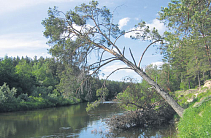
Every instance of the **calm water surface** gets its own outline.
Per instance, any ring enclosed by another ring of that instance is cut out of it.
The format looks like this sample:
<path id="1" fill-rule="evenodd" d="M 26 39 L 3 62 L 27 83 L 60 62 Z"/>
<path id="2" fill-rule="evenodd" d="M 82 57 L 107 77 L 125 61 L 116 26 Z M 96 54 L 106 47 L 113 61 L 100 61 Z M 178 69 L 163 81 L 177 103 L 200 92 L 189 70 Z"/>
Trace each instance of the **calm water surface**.
<path id="1" fill-rule="evenodd" d="M 7 113 L 0 113 L 0 138 L 92 138 L 92 137 L 96 138 L 109 137 L 114 138 L 112 137 L 141 138 L 154 138 L 171 137 L 175 130 L 175 128 L 171 126 L 165 126 L 161 128 L 153 129 L 146 129 L 134 128 L 126 131 L 120 132 L 115 132 L 111 133 L 110 129 L 105 123 L 106 118 L 115 114 L 119 114 L 124 112 L 117 108 L 117 104 L 108 102 L 101 105 L 92 112 L 88 114 L 85 109 L 86 107 L 86 103 L 79 104 L 66 107 L 54 108 L 32 111 L 21 112 Z"/>

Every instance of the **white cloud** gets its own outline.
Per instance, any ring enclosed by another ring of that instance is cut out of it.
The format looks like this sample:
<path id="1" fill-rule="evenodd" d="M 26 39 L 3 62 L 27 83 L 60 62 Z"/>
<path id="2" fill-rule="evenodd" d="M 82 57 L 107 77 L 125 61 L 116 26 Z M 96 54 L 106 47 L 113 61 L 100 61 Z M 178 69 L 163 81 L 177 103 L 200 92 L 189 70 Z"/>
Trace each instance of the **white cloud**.
<path id="1" fill-rule="evenodd" d="M 117 24 L 119 24 L 119 28 L 122 29 L 122 27 L 126 26 L 130 19 L 131 18 L 125 17 L 127 18 L 124 18 L 118 21 L 120 22 Z"/>
<path id="2" fill-rule="evenodd" d="M 166 63 L 163 62 L 155 62 L 151 63 L 153 66 L 157 66 L 159 68 L 164 64 Z"/>
<path id="3" fill-rule="evenodd" d="M 0 57 L 4 57 L 5 55 L 12 56 L 23 56 L 34 57 L 35 55 L 39 57 L 40 56 L 45 56 L 43 57 L 49 56 L 47 53 L 47 49 L 50 47 L 46 44 L 46 40 L 43 36 L 42 38 L 42 33 L 38 33 L 34 32 L 35 33 L 18 33 L 10 34 L 0 35 Z"/>
<path id="4" fill-rule="evenodd" d="M 12 48 L 17 48 L 28 47 L 39 48 L 43 47 L 47 48 L 48 46 L 46 44 L 46 40 L 43 36 L 42 38 L 42 33 L 33 32 L 31 33 L 18 33 L 8 34 L 0 35 L 0 49 L 5 48 L 9 49 Z"/>
<path id="5" fill-rule="evenodd" d="M 153 29 L 155 27 L 161 35 L 162 34 L 163 34 L 166 29 L 165 25 L 163 25 L 165 24 L 161 22 L 157 19 L 155 19 L 151 22 L 153 23 L 147 23 L 146 26 L 149 26 L 149 29 Z"/>
<path id="6" fill-rule="evenodd" d="M 163 34 L 166 29 L 165 25 L 163 25 L 165 24 L 161 22 L 157 19 L 155 19 L 151 22 L 153 23 L 146 23 L 146 26 L 149 26 L 150 31 L 151 30 L 155 27 L 161 35 Z M 134 36 L 135 38 L 137 32 L 138 33 L 142 33 L 139 31 L 132 31 L 134 32 L 126 33 L 125 36 L 126 38 L 130 38 L 130 36 Z M 140 30 L 138 28 L 133 28 L 129 30 L 137 30 L 135 29 Z"/>
<path id="7" fill-rule="evenodd" d="M 123 68 L 127 67 L 127 66 L 119 62 L 118 62 L 114 64 L 111 64 L 102 68 L 102 72 L 106 74 L 109 73 L 110 73 L 116 69 L 121 68 Z M 128 72 L 132 72 L 132 70 L 127 69 L 124 71 Z"/>

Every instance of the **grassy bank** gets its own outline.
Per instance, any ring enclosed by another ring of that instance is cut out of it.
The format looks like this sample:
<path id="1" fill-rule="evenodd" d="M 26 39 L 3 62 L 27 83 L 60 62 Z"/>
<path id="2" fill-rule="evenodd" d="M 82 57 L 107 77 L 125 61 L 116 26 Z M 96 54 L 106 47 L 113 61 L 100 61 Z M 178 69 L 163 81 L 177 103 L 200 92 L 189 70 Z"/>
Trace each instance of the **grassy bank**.
<path id="1" fill-rule="evenodd" d="M 206 87 L 205 86 L 200 89 L 195 89 L 183 91 L 180 91 L 176 92 L 176 96 L 177 96 L 179 100 L 179 104 L 186 108 L 182 118 L 180 120 L 177 125 L 178 127 L 178 137 L 183 138 L 205 138 L 211 137 L 211 90 L 210 86 Z"/>

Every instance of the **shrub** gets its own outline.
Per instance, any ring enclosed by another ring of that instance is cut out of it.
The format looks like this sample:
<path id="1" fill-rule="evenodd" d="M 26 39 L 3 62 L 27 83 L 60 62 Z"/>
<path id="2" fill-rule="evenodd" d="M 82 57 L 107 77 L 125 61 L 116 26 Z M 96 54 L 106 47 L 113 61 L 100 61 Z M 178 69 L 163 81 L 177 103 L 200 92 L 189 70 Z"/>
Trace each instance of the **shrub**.
<path id="1" fill-rule="evenodd" d="M 15 95 L 17 91 L 18 90 L 14 88 L 10 89 L 8 85 L 7 86 L 5 82 L 1 87 L 0 85 L 0 103 L 13 102 L 16 100 Z"/>
<path id="2" fill-rule="evenodd" d="M 28 101 L 29 99 L 28 94 L 25 94 L 23 93 L 19 95 L 17 99 L 19 102 L 24 101 Z"/>

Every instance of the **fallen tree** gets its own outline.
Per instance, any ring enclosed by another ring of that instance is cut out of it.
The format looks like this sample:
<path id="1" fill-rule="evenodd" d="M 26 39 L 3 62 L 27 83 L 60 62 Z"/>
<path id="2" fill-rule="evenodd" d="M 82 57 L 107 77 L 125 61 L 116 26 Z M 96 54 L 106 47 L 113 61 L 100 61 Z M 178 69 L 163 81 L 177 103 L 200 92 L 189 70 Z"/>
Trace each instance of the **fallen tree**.
<path id="1" fill-rule="evenodd" d="M 120 30 L 117 24 L 113 24 L 113 14 L 106 7 L 98 8 L 98 2 L 93 1 L 88 4 L 83 4 L 77 7 L 73 10 L 68 11 L 65 15 L 62 11 L 58 11 L 56 7 L 52 9 L 50 8 L 48 12 L 49 17 L 45 19 L 42 23 L 45 27 L 44 35 L 51 40 L 47 43 L 57 45 L 55 46 L 67 44 L 66 41 L 76 41 L 79 46 L 75 48 L 75 52 L 77 52 L 79 62 L 80 61 L 87 61 L 87 56 L 96 49 L 101 54 L 99 57 L 99 61 L 90 65 L 87 65 L 87 62 L 84 62 L 79 66 L 84 69 L 84 72 L 87 73 L 91 70 L 93 70 L 93 74 L 98 72 L 100 68 L 114 61 L 118 60 L 126 64 L 128 67 L 124 68 L 120 68 L 112 72 L 111 74 L 116 71 L 122 69 L 130 69 L 134 71 L 150 84 L 156 91 L 176 112 L 180 117 L 182 116 L 184 109 L 166 92 L 141 69 L 140 67 L 142 59 L 145 53 L 150 46 L 158 42 L 162 42 L 162 39 L 155 27 L 151 32 L 145 22 L 142 22 L 135 26 L 135 30 L 129 30 L 128 32 Z M 137 35 L 135 37 L 131 36 L 134 39 L 150 40 L 152 43 L 147 46 L 140 58 L 138 65 L 134 59 L 132 52 L 129 47 L 130 54 L 132 58 L 132 61 L 128 60 L 124 55 L 125 50 L 125 46 L 121 52 L 119 45 L 116 44 L 120 37 L 124 36 L 125 34 L 133 32 Z M 105 52 L 111 53 L 112 57 L 106 59 L 102 59 Z M 62 14 L 62 16 L 59 15 Z"/>
<path id="2" fill-rule="evenodd" d="M 124 91 L 125 92 L 119 93 L 116 97 L 117 102 L 118 100 L 118 107 L 128 110 L 121 115 L 116 115 L 112 117 L 107 120 L 107 123 L 113 130 L 118 129 L 127 129 L 133 127 L 143 127 L 147 126 L 151 127 L 158 126 L 168 123 L 173 117 L 175 113 L 175 111 L 156 93 L 154 89 L 149 89 L 149 86 L 150 87 L 144 79 L 141 83 L 137 83 L 131 78 L 129 77 L 124 80 L 129 81 L 130 81 L 128 86 Z"/>
<path id="3" fill-rule="evenodd" d="M 167 123 L 172 119 L 175 112 L 169 105 L 165 104 L 163 104 L 160 108 L 155 110 L 154 108 L 149 109 L 145 110 L 128 111 L 125 113 L 121 115 L 113 116 L 106 121 L 107 124 L 113 129 L 127 129 L 133 127 L 142 127 L 151 126 L 149 127 L 156 126 L 160 126 Z"/>

